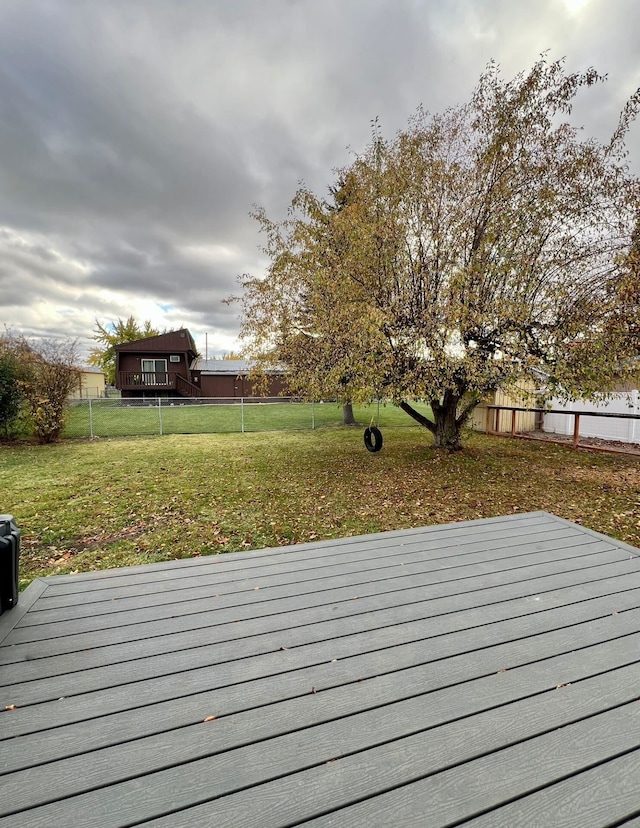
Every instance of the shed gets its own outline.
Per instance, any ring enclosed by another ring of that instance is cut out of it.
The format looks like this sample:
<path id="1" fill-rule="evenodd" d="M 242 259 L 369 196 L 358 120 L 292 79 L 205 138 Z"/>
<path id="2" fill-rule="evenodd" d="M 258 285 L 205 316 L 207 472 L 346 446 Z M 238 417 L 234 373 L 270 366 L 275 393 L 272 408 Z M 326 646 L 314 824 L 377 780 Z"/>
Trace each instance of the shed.
<path id="1" fill-rule="evenodd" d="M 266 393 L 257 393 L 255 386 L 248 378 L 252 367 L 250 362 L 246 360 L 210 360 L 198 359 L 193 366 L 194 382 L 199 383 L 203 398 L 224 398 L 277 397 L 285 391 L 284 369 L 279 371 L 275 370 L 268 373 Z"/>
<path id="2" fill-rule="evenodd" d="M 485 431 L 487 427 L 487 418 L 492 416 L 487 406 L 520 407 L 531 407 L 535 403 L 536 387 L 533 381 L 522 381 L 519 385 L 507 391 L 500 389 L 489 394 L 483 402 L 473 410 L 468 425 L 475 430 Z M 525 432 L 534 431 L 537 427 L 536 414 L 532 412 L 516 411 L 515 430 L 519 432 Z M 495 422 L 489 422 L 491 429 L 501 432 L 508 432 L 512 430 L 512 418 L 504 416 L 498 422 L 498 429 L 495 429 Z"/>

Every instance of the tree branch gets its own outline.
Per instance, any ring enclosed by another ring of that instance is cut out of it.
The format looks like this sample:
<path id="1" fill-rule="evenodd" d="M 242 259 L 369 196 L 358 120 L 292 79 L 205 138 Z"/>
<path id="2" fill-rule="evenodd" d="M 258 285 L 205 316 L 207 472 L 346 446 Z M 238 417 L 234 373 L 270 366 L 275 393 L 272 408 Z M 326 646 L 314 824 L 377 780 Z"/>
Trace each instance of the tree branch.
<path id="1" fill-rule="evenodd" d="M 399 405 L 400 408 L 422 426 L 428 429 L 431 433 L 435 434 L 436 430 L 435 423 L 434 423 L 419 412 L 410 405 L 404 401 L 401 401 Z"/>

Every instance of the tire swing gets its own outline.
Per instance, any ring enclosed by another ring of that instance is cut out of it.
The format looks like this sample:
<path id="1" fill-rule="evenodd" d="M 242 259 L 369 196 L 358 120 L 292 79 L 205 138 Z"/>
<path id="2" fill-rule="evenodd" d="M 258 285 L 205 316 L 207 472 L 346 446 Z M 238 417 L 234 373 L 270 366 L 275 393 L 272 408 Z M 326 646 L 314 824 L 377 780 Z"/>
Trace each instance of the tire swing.
<path id="1" fill-rule="evenodd" d="M 383 445 L 383 437 L 379 428 L 371 425 L 364 430 L 364 444 L 367 450 L 372 453 L 380 451 Z"/>

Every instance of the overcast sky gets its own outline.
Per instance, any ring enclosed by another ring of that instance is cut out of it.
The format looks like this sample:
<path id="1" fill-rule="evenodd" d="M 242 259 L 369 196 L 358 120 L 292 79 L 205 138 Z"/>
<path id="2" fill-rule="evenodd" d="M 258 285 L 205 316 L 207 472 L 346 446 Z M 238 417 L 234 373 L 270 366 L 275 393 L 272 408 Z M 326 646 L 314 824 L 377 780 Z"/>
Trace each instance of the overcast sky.
<path id="1" fill-rule="evenodd" d="M 593 66 L 610 77 L 606 86 L 586 91 L 573 119 L 603 141 L 614 129 L 621 106 L 640 84 L 639 0 L 0 0 L 0 305 L 3 323 L 30 336 L 74 336 L 88 349 L 96 319 L 103 323 L 132 314 L 161 328 L 189 327 L 204 356 L 206 331 L 210 358 L 235 346 L 239 309 L 221 302 L 235 290 L 238 273 L 262 274 L 265 268 L 257 225 L 248 215 L 254 204 L 264 206 L 271 217 L 283 216 L 300 180 L 322 195 L 332 180 L 332 169 L 343 165 L 370 140 L 372 118 L 379 117 L 384 135 L 392 135 L 421 104 L 433 113 L 466 100 L 487 62 L 495 57 L 507 78 L 530 67 L 544 49 L 551 59 L 566 56 L 569 71 Z M 640 124 L 635 124 L 628 142 L 631 167 L 640 174 Z"/>

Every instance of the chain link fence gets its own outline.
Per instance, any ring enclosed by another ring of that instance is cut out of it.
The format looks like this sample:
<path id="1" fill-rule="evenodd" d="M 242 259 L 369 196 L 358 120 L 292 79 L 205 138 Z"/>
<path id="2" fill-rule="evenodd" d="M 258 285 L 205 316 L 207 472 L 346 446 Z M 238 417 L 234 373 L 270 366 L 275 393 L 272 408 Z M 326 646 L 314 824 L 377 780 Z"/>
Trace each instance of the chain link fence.
<path id="1" fill-rule="evenodd" d="M 109 437 L 151 435 L 246 432 L 319 429 L 340 426 L 343 421 L 342 406 L 334 401 L 310 403 L 290 398 L 277 397 L 256 399 L 238 398 L 183 399 L 179 398 L 111 398 L 96 400 L 78 399 L 71 402 L 63 437 Z M 356 421 L 363 426 L 376 425 L 383 427 L 419 426 L 412 419 L 393 405 L 381 402 L 366 406 L 352 406 Z M 426 416 L 430 413 L 428 406 L 417 404 L 416 408 Z"/>

